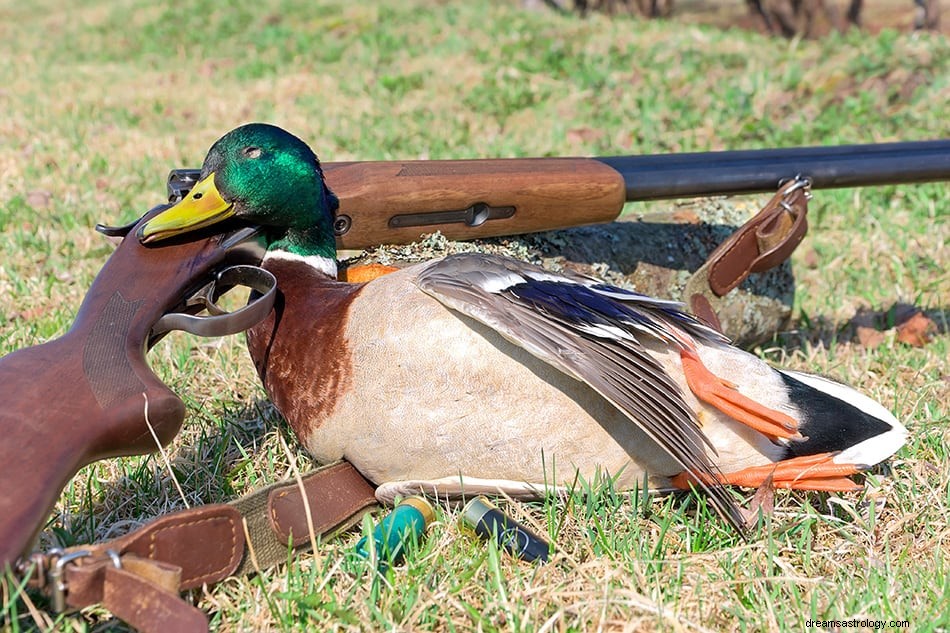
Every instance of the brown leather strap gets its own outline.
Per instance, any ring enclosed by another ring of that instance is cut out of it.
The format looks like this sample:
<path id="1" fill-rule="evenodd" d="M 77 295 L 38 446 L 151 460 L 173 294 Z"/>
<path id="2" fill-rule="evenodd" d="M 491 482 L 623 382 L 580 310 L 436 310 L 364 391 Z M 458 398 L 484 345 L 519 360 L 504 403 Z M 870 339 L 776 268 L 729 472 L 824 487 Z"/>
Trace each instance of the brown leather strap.
<path id="1" fill-rule="evenodd" d="M 66 604 L 73 608 L 81 608 L 93 604 L 100 603 L 117 617 L 129 623 L 142 633 L 167 633 L 171 631 L 181 631 L 189 633 L 202 633 L 208 631 L 208 620 L 204 613 L 181 599 L 176 588 L 169 588 L 165 582 L 156 581 L 157 577 L 171 578 L 180 575 L 180 571 L 172 565 L 138 559 L 133 555 L 120 557 L 118 568 L 111 558 L 93 559 L 89 562 L 69 566 L 66 570 Z"/>
<path id="2" fill-rule="evenodd" d="M 310 532 L 306 509 L 310 508 L 310 518 L 315 534 L 325 534 L 341 527 L 341 517 L 354 517 L 366 508 L 365 501 L 367 497 L 374 500 L 374 491 L 365 478 L 345 461 L 330 467 L 338 483 L 332 487 L 308 485 L 302 487 L 295 484 L 272 490 L 268 496 L 268 506 L 272 527 L 283 543 L 292 542 L 296 548 L 309 541 Z M 304 504 L 300 488 L 306 492 L 308 503 Z"/>
<path id="3" fill-rule="evenodd" d="M 753 272 L 762 272 L 785 262 L 807 233 L 807 203 L 811 196 L 808 181 L 796 178 L 785 183 L 760 211 L 711 253 L 707 260 L 691 277 L 685 286 L 684 297 L 694 314 L 714 328 L 723 331 L 716 307 L 720 299 L 738 286 Z"/>
<path id="4" fill-rule="evenodd" d="M 752 272 L 760 272 L 770 269 L 786 260 L 805 236 L 807 229 L 807 201 L 809 197 L 806 184 L 800 180 L 791 180 L 780 188 L 758 214 L 741 227 L 712 253 L 707 260 L 709 267 L 708 281 L 710 289 L 717 295 L 721 297 L 736 287 Z"/>
<path id="5" fill-rule="evenodd" d="M 124 621 L 132 624 L 142 633 L 167 633 L 171 631 L 192 633 L 203 633 L 208 630 L 208 619 L 204 612 L 183 601 L 178 593 L 164 590 L 140 576 L 125 569 L 118 569 L 110 566 L 106 568 L 102 605 L 116 616 Z"/>
<path id="6" fill-rule="evenodd" d="M 315 538 L 334 534 L 358 522 L 364 512 L 376 506 L 374 487 L 347 462 L 339 462 L 313 471 L 299 481 L 282 482 L 252 493 L 232 504 L 206 505 L 167 514 L 119 538 L 94 545 L 75 547 L 47 558 L 34 556 L 30 562 L 49 572 L 24 572 L 32 577 L 32 584 L 48 589 L 55 606 L 78 608 L 99 603 L 140 631 L 207 631 L 207 621 L 204 614 L 179 598 L 180 591 L 215 583 L 238 573 L 249 573 L 286 560 L 289 546 L 304 548 L 311 542 L 309 526 L 313 526 Z M 308 502 L 304 505 L 301 487 Z"/>
<path id="7" fill-rule="evenodd" d="M 185 590 L 215 583 L 227 577 L 236 570 L 245 553 L 245 539 L 241 513 L 228 504 L 216 504 L 196 507 L 162 516 L 134 531 L 111 541 L 81 548 L 90 551 L 94 558 L 103 558 L 110 549 L 122 557 L 128 554 L 174 566 L 180 570 L 179 585 L 176 589 Z"/>

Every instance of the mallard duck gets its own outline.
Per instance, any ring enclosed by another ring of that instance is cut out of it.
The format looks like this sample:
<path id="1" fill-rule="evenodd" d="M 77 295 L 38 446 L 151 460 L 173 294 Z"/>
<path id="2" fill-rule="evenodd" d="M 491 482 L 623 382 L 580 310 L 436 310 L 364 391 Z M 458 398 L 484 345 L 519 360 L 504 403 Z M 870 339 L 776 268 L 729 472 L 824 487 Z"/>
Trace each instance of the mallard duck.
<path id="1" fill-rule="evenodd" d="M 375 271 L 368 282 L 339 281 L 332 224 L 338 200 L 327 186 L 317 157 L 304 141 L 275 126 L 249 123 L 215 141 L 205 159 L 199 180 L 186 198 L 140 227 L 138 238 L 148 244 L 232 218 L 263 227 L 267 249 L 262 265 L 276 276 L 280 294 L 271 317 L 248 332 L 248 347 L 266 390 L 305 447 L 321 462 L 345 458 L 377 486 L 382 501 L 420 491 L 449 495 L 495 491 L 519 497 L 535 495 L 544 487 L 609 473 L 619 488 L 633 488 L 645 480 L 656 489 L 703 488 L 726 517 L 739 518 L 721 484 L 757 486 L 770 478 L 776 487 L 837 491 L 859 488 L 849 477 L 891 456 L 906 440 L 906 430 L 885 407 L 851 388 L 816 375 L 777 369 L 739 348 L 670 301 L 652 298 L 570 273 L 556 274 L 518 260 L 483 254 L 457 255 L 392 271 Z"/>

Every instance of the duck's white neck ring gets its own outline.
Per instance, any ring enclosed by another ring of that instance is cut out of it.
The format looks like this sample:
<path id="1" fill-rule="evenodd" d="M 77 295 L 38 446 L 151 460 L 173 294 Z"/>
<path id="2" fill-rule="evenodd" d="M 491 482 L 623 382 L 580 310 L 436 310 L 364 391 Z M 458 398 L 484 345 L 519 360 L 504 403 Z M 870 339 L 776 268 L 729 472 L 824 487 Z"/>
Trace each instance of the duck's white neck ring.
<path id="1" fill-rule="evenodd" d="M 263 264 L 270 260 L 281 260 L 286 261 L 299 262 L 333 279 L 337 279 L 338 269 L 336 259 L 317 255 L 309 255 L 305 256 L 282 250 L 267 251 L 263 259 Z"/>

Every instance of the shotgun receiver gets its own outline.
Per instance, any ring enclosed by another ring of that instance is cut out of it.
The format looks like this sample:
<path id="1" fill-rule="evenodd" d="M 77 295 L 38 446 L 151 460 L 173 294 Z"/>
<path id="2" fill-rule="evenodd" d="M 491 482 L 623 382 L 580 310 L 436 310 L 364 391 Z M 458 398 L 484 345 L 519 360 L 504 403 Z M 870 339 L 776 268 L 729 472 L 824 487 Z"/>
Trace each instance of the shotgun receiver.
<path id="1" fill-rule="evenodd" d="M 95 278 L 69 331 L 53 341 L 16 351 L 0 359 L 0 505 L 0 570 L 27 550 L 68 481 L 82 466 L 105 457 L 150 453 L 176 436 L 186 413 L 183 402 L 162 383 L 146 364 L 145 352 L 170 330 L 179 329 L 202 335 L 222 335 L 243 331 L 269 314 L 275 295 L 276 279 L 258 267 L 263 252 L 252 240 L 258 229 L 240 228 L 229 233 L 157 248 L 143 247 L 136 238 L 124 239 Z M 219 296 L 235 286 L 249 286 L 262 295 L 235 312 L 225 313 L 215 303 Z M 115 229 L 101 228 L 102 232 L 124 235 L 132 226 Z M 145 214 L 143 220 L 168 207 L 162 205 Z M 214 316 L 194 316 L 203 308 Z"/>
<path id="2" fill-rule="evenodd" d="M 917 183 L 950 179 L 950 140 L 876 144 L 588 158 L 536 158 L 412 161 L 322 162 L 327 183 L 341 201 L 335 224 L 339 249 L 361 249 L 383 244 L 408 243 L 437 230 L 450 239 L 459 240 L 519 234 L 613 221 L 622 211 L 624 202 L 702 196 L 774 192 L 781 182 L 797 175 L 809 180 L 813 189 Z M 196 181 L 199 171 L 195 169 L 172 170 L 168 183 L 170 196 L 184 195 Z"/>

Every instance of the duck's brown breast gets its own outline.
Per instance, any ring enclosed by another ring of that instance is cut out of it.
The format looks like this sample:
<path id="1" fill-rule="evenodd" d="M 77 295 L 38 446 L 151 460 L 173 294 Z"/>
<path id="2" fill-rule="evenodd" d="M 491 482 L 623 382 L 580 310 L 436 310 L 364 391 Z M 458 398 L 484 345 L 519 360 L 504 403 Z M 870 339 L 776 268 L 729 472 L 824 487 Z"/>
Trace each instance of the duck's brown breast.
<path id="1" fill-rule="evenodd" d="M 290 424 L 299 439 L 305 442 L 325 418 L 332 413 L 340 397 L 351 385 L 352 356 L 347 344 L 345 332 L 350 305 L 363 286 L 359 284 L 340 283 L 329 278 L 302 262 L 277 258 L 265 261 L 265 267 L 277 277 L 278 295 L 274 309 L 264 321 L 247 332 L 247 337 L 250 354 L 264 386 L 274 403 Z"/>

